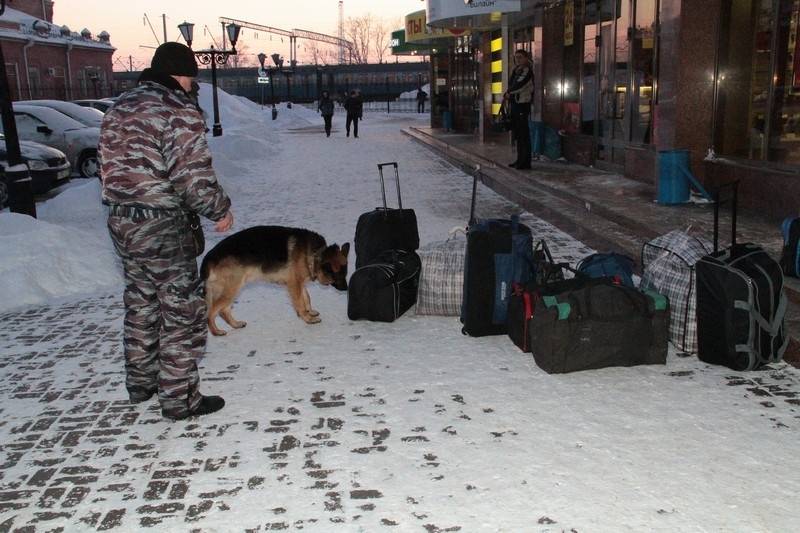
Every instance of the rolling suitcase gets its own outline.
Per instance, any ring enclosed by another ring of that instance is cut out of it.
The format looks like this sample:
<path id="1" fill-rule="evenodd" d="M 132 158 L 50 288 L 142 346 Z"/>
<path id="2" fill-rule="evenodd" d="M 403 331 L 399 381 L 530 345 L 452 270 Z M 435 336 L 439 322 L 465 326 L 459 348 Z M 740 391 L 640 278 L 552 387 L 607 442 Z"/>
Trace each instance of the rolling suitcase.
<path id="1" fill-rule="evenodd" d="M 414 305 L 416 301 L 421 264 L 419 256 L 414 251 L 390 250 L 380 254 L 369 263 L 354 271 L 348 284 L 348 318 L 355 320 L 363 319 L 382 322 L 393 322 Z"/>
<path id="2" fill-rule="evenodd" d="M 472 336 L 501 335 L 507 333 L 507 319 L 508 299 L 515 283 L 527 283 L 533 279 L 533 240 L 530 228 L 519 222 L 518 214 L 508 219 L 493 219 L 477 220 L 474 216 L 477 176 L 473 183 L 472 203 L 465 255 L 463 296 L 460 319 L 463 324 L 462 333 Z"/>
<path id="3" fill-rule="evenodd" d="M 788 344 L 789 336 L 784 334 L 784 318 L 787 302 L 783 287 L 783 275 L 780 265 L 759 246 L 752 243 L 736 244 L 737 181 L 717 189 L 714 211 L 714 252 L 700 259 L 696 264 L 697 298 L 697 324 L 698 358 L 707 363 L 722 365 L 738 371 L 755 369 L 763 364 L 780 361 Z M 732 218 L 731 247 L 718 251 L 720 191 L 731 187 L 730 199 Z"/>
<path id="4" fill-rule="evenodd" d="M 416 251 L 419 247 L 419 235 L 416 215 L 414 209 L 403 209 L 400 190 L 398 166 L 396 162 L 377 164 L 381 187 L 383 206 L 361 215 L 357 222 L 354 240 L 354 247 L 356 256 L 355 269 L 365 265 L 382 252 L 389 250 L 395 250 Z M 395 178 L 398 202 L 398 208 L 388 208 L 387 204 L 383 172 L 383 168 L 390 165 L 394 167 Z"/>

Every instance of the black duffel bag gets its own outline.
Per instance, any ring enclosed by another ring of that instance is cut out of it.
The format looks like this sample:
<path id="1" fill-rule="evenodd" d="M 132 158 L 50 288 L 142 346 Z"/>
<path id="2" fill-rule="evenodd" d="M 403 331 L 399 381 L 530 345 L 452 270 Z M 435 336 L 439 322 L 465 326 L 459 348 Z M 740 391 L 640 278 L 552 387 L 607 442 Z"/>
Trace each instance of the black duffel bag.
<path id="1" fill-rule="evenodd" d="M 617 284 L 593 283 L 584 287 L 554 295 L 544 295 L 536 301 L 529 327 L 529 345 L 538 366 L 549 373 L 562 373 L 616 366 L 630 366 L 650 364 L 665 364 L 668 346 L 669 303 L 666 297 L 657 293 Z"/>
<path id="2" fill-rule="evenodd" d="M 508 299 L 507 323 L 508 335 L 512 342 L 524 352 L 531 353 L 532 349 L 530 342 L 530 323 L 536 307 L 536 303 L 546 296 L 555 296 L 570 291 L 582 289 L 591 284 L 605 283 L 609 284 L 614 282 L 612 278 L 593 278 L 577 273 L 574 278 L 564 279 L 563 270 L 575 271 L 565 264 L 551 264 L 557 269 L 561 279 L 556 276 L 550 276 L 551 281 L 544 283 L 539 282 L 521 283 L 515 283 Z M 537 274 L 544 271 L 537 270 Z M 554 268 L 550 273 L 555 273 Z"/>
<path id="3" fill-rule="evenodd" d="M 381 322 L 392 322 L 398 318 L 416 303 L 421 267 L 421 260 L 415 251 L 390 250 L 381 253 L 367 264 L 355 270 L 348 283 L 348 317 L 352 320 L 364 319 Z"/>

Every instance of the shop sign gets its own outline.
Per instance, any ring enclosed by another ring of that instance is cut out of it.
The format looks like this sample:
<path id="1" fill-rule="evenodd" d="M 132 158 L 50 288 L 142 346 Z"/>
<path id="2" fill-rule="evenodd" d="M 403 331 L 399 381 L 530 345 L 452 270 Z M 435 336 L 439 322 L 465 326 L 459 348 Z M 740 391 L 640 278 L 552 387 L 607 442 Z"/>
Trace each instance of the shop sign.
<path id="1" fill-rule="evenodd" d="M 458 2 L 451 0 L 427 0 L 427 19 L 430 24 L 445 19 L 461 17 L 497 13 L 517 12 L 521 10 L 521 0 L 465 0 L 462 2 Z"/>

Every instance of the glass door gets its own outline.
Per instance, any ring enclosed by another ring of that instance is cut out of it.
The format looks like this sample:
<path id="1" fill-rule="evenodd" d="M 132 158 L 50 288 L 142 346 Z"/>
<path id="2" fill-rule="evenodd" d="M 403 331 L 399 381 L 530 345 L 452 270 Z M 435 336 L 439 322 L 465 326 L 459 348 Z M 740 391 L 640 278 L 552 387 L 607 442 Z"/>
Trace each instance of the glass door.
<path id="1" fill-rule="evenodd" d="M 616 1 L 596 0 L 597 19 L 599 40 L 597 52 L 598 69 L 600 129 L 599 134 L 598 159 L 607 163 L 620 165 L 624 164 L 624 144 L 631 138 L 632 74 L 629 67 L 630 45 L 628 38 L 631 4 L 634 0 Z M 587 17 L 592 13 L 587 2 Z"/>

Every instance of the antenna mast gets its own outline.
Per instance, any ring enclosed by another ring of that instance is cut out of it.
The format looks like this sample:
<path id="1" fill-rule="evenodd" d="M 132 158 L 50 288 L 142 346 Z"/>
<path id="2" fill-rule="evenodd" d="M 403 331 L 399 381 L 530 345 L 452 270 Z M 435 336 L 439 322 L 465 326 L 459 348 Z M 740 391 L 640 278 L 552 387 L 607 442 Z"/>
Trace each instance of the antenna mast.
<path id="1" fill-rule="evenodd" d="M 344 28 L 343 1 L 344 0 L 339 0 L 338 5 L 338 37 L 340 41 L 339 50 L 339 55 L 338 60 L 339 64 L 345 64 Z"/>

